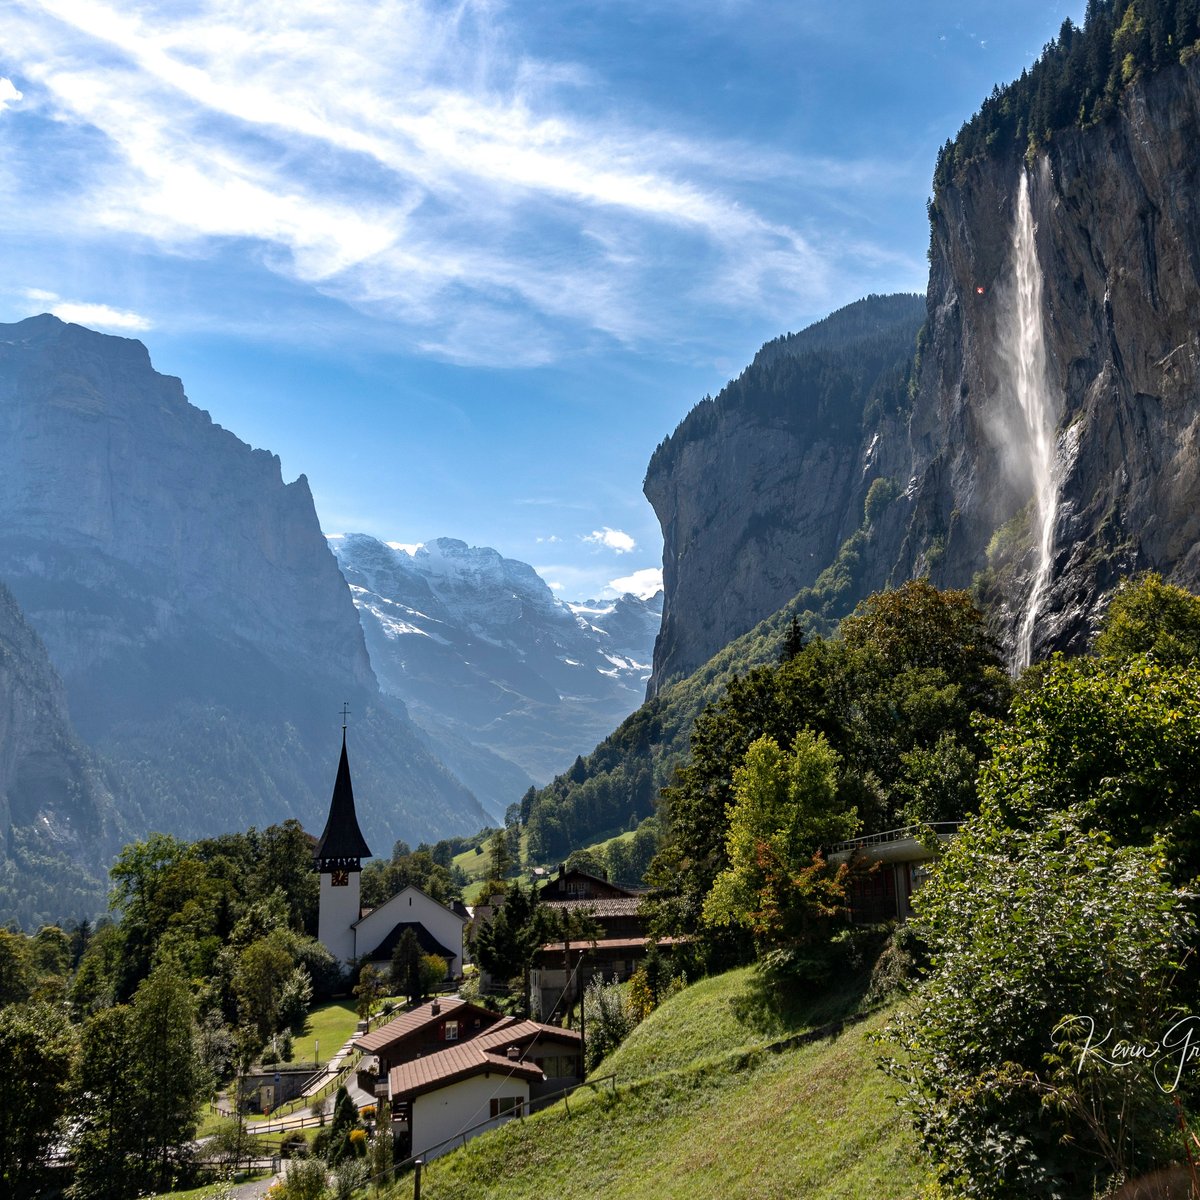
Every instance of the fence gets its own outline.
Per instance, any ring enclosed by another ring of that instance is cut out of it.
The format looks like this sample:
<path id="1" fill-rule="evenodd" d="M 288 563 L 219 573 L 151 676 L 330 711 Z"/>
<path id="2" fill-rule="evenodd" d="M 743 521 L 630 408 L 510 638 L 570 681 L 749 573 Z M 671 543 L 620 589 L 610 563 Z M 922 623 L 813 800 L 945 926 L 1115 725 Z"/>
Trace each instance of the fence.
<path id="1" fill-rule="evenodd" d="M 297 1097 L 280 1106 L 266 1117 L 247 1121 L 246 1128 L 249 1133 L 259 1134 L 283 1131 L 322 1123 L 324 1118 L 310 1115 L 295 1121 L 294 1114 L 324 1100 L 346 1082 L 356 1069 L 362 1058 L 361 1052 L 355 1051 L 344 1063 L 337 1073 L 330 1077 L 329 1081 L 311 1095 Z M 234 1114 L 222 1110 L 216 1103 L 209 1105 L 210 1110 L 218 1115 L 232 1118 Z"/>

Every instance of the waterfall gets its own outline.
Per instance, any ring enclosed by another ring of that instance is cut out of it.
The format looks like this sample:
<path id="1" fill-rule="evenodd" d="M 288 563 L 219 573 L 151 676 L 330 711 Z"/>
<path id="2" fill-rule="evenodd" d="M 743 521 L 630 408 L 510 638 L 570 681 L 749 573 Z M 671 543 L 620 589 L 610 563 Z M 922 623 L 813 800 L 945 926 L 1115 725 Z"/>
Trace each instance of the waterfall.
<path id="1" fill-rule="evenodd" d="M 1026 606 L 1018 628 L 1012 666 L 1018 671 L 1031 663 L 1035 624 L 1050 577 L 1058 493 L 1055 468 L 1056 405 L 1047 367 L 1042 310 L 1042 275 L 1038 261 L 1027 173 L 1021 172 L 1014 236 L 1014 300 L 1011 311 L 1009 335 L 1003 351 L 1011 369 L 1011 380 L 1017 403 L 1016 423 L 1021 452 L 1027 455 L 1028 470 L 1032 481 L 1035 510 L 1032 524 L 1036 540 L 1037 564 Z"/>

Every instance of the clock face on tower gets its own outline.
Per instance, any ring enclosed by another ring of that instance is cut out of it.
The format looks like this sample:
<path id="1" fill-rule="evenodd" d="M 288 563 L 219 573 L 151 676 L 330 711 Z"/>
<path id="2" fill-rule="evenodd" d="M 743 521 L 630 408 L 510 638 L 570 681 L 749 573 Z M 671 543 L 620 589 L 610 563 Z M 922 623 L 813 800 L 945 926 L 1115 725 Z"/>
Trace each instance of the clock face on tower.
<path id="1" fill-rule="evenodd" d="M 341 887 L 348 886 L 349 882 L 349 872 L 346 870 L 335 870 L 331 872 L 331 886 L 336 887 Z"/>

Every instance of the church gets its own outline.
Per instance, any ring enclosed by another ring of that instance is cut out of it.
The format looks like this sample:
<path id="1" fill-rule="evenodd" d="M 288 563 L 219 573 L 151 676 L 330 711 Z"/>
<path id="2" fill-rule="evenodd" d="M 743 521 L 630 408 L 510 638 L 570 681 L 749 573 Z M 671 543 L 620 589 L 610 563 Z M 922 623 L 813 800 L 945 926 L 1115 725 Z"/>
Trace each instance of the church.
<path id="1" fill-rule="evenodd" d="M 452 979 L 462 975 L 464 930 L 468 915 L 438 902 L 415 886 L 407 887 L 373 910 L 361 910 L 360 883 L 362 861 L 373 856 L 358 825 L 346 743 L 346 730 L 343 725 L 342 749 L 326 824 L 314 850 L 314 868 L 320 875 L 318 939 L 344 967 L 367 962 L 387 969 L 396 945 L 406 929 L 412 929 L 424 954 L 437 954 L 447 961 Z"/>

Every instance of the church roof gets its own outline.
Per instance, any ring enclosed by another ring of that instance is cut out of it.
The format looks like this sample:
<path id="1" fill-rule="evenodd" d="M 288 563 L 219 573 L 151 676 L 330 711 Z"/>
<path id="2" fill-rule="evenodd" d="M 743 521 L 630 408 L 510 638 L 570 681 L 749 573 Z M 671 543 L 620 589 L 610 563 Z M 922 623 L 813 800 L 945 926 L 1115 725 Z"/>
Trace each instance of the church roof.
<path id="1" fill-rule="evenodd" d="M 357 822 L 352 785 L 347 754 L 345 729 L 343 729 L 343 740 L 339 764 L 326 825 L 314 851 L 316 861 L 356 859 L 371 857 L 371 852 Z"/>
<path id="2" fill-rule="evenodd" d="M 461 956 L 461 950 L 455 951 L 444 946 L 419 922 L 398 922 L 387 935 L 366 957 L 373 961 L 390 960 L 405 930 L 412 929 L 422 953 L 438 955 L 446 960 L 448 965 Z"/>

